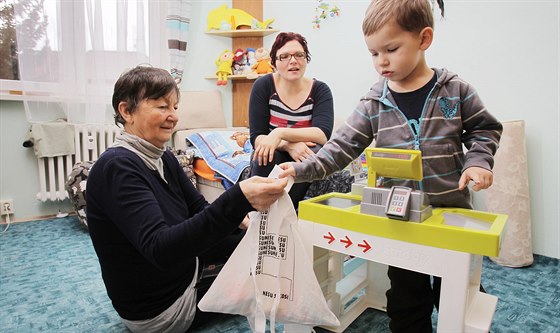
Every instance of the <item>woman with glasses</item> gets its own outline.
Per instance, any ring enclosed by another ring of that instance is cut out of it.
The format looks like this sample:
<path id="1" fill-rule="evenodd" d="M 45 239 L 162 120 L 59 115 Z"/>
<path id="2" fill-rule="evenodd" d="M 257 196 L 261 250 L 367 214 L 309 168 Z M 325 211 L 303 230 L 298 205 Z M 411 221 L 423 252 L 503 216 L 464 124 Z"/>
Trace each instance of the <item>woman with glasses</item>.
<path id="1" fill-rule="evenodd" d="M 276 72 L 261 77 L 255 81 L 251 92 L 249 110 L 250 139 L 254 149 L 251 170 L 251 175 L 268 176 L 274 165 L 289 161 L 303 161 L 313 154 L 330 138 L 333 127 L 334 114 L 332 93 L 327 84 L 313 78 L 306 77 L 305 72 L 307 65 L 311 59 L 306 40 L 302 35 L 291 32 L 283 32 L 277 35 L 270 52 L 272 65 L 276 68 Z M 289 193 L 295 208 L 299 207 L 298 202 L 303 199 L 311 183 L 300 183 L 293 185 Z"/>

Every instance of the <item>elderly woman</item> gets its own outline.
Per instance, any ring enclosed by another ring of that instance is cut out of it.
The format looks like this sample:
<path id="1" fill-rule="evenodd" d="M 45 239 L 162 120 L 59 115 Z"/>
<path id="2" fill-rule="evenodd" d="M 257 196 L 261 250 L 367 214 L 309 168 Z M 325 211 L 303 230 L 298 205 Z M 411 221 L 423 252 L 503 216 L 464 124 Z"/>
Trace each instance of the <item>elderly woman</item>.
<path id="1" fill-rule="evenodd" d="M 250 140 L 254 148 L 253 162 L 251 168 L 252 175 L 267 176 L 275 165 L 289 161 L 301 161 L 306 159 L 316 151 L 329 139 L 332 132 L 334 115 L 332 94 L 330 88 L 324 82 L 304 76 L 307 65 L 311 59 L 306 40 L 302 35 L 291 32 L 284 32 L 277 35 L 270 52 L 272 63 L 278 72 L 266 75 L 256 80 L 251 91 L 249 110 Z M 292 186 L 289 193 L 295 208 L 303 198 L 311 183 L 299 183 Z"/>
<path id="2" fill-rule="evenodd" d="M 137 67 L 121 75 L 115 85 L 112 103 L 115 111 L 115 123 L 124 125 L 124 131 L 117 137 L 114 145 L 101 155 L 94 165 L 88 178 L 87 213 L 91 238 L 100 263 L 103 280 L 112 303 L 125 325 L 133 332 L 185 332 L 191 325 L 209 315 L 196 309 L 196 305 L 211 283 L 198 280 L 204 263 L 228 258 L 244 232 L 238 228 L 244 216 L 251 210 L 265 210 L 282 194 L 287 181 L 255 177 L 239 182 L 209 205 L 187 178 L 172 153 L 164 149 L 178 120 L 176 110 L 179 98 L 179 90 L 170 74 L 164 70 L 150 67 Z"/>

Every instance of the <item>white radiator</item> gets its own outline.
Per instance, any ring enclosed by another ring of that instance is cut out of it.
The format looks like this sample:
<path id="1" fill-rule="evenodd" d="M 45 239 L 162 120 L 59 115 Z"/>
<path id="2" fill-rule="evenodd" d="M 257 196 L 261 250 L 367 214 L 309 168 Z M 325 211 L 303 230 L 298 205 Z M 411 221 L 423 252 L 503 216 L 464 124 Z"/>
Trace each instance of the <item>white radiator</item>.
<path id="1" fill-rule="evenodd" d="M 65 188 L 66 177 L 70 174 L 75 163 L 82 161 L 92 161 L 97 159 L 101 153 L 105 151 L 114 141 L 117 134 L 122 130 L 115 125 L 106 125 L 76 124 L 74 136 L 76 153 L 63 156 L 38 158 L 38 165 L 40 186 L 40 190 L 36 198 L 44 202 L 48 200 L 52 201 L 63 200 L 69 196 Z"/>

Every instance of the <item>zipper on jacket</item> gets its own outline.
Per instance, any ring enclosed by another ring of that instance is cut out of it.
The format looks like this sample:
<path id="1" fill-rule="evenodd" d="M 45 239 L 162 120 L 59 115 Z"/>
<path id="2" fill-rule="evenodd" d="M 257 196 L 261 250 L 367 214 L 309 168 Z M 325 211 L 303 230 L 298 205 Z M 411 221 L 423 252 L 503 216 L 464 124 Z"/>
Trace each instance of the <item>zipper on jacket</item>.
<path id="1" fill-rule="evenodd" d="M 387 96 L 389 90 L 388 85 L 388 81 L 385 82 L 382 95 L 380 100 L 386 105 L 394 108 L 400 112 L 401 116 L 405 119 L 410 130 L 413 135 L 414 146 L 414 150 L 420 150 L 420 142 L 422 123 L 423 118 L 427 108 L 430 104 L 429 102 L 433 95 L 435 90 L 439 85 L 438 81 L 439 77 L 437 77 L 436 82 L 429 92 L 424 103 L 421 114 L 417 122 L 417 126 L 412 126 L 411 122 L 400 109 L 389 100 Z"/>
<path id="2" fill-rule="evenodd" d="M 431 89 L 426 99 L 420 116 L 418 120 L 418 126 L 416 127 L 417 131 L 414 130 L 409 120 L 399 108 L 395 105 L 387 98 L 388 88 L 388 81 L 386 81 L 383 87 L 383 91 L 381 96 L 379 97 L 379 101 L 387 106 L 391 107 L 396 109 L 406 121 L 410 131 L 413 135 L 414 143 L 414 150 L 420 150 L 420 141 L 422 124 L 422 120 L 426 112 L 427 108 L 430 104 L 430 99 L 433 97 L 435 89 L 441 87 L 440 81 L 441 77 L 438 73 L 438 71 L 436 71 L 437 78 L 436 83 Z M 413 183 L 417 183 L 417 188 L 421 191 L 423 191 L 423 181 L 422 180 L 418 181 L 413 181 Z M 434 96 L 434 105 L 437 101 L 437 96 Z"/>
<path id="3" fill-rule="evenodd" d="M 439 85 L 439 84 L 436 80 L 436 83 L 429 92 L 424 104 L 421 115 L 420 114 L 418 129 L 417 137 L 415 137 L 415 150 L 420 150 L 420 141 L 419 141 L 422 122 L 425 113 L 427 108 L 430 104 L 429 102 L 433 95 L 435 90 Z M 419 180 L 421 181 L 418 181 L 418 187 L 420 191 L 423 191 L 423 180 Z M 436 102 L 435 100 L 434 103 Z"/>

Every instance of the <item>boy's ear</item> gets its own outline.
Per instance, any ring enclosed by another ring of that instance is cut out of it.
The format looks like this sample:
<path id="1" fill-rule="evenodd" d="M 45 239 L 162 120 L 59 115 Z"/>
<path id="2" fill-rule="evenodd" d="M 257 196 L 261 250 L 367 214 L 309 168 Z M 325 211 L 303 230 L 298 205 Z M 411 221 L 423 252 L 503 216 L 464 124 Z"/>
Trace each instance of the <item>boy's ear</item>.
<path id="1" fill-rule="evenodd" d="M 433 29 L 430 27 L 426 27 L 420 31 L 420 37 L 421 41 L 420 45 L 420 49 L 423 51 L 427 50 L 430 46 L 433 40 Z"/>

